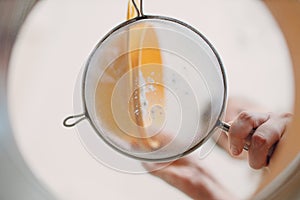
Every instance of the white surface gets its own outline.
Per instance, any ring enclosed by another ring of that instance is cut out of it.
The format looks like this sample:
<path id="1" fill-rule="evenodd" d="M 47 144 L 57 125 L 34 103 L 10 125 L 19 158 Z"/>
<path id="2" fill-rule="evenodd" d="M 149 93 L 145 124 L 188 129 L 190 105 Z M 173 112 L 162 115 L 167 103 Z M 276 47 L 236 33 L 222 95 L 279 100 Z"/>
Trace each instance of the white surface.
<path id="1" fill-rule="evenodd" d="M 75 80 L 90 51 L 99 39 L 112 28 L 124 20 L 126 15 L 127 0 L 118 1 L 100 0 L 80 1 L 60 0 L 44 0 L 36 7 L 24 26 L 13 54 L 10 75 L 10 104 L 11 118 L 14 126 L 16 139 L 26 160 L 37 176 L 44 182 L 60 197 L 67 200 L 120 199 L 183 199 L 187 197 L 159 180 L 147 175 L 132 175 L 117 172 L 103 166 L 94 160 L 83 148 L 74 130 L 62 128 L 62 120 L 74 111 L 72 103 Z M 284 42 L 276 24 L 261 1 L 247 0 L 188 0 L 184 1 L 160 0 L 145 1 L 145 13 L 165 15 L 180 19 L 192 25 L 209 38 L 220 54 L 227 69 L 230 94 L 235 95 L 246 95 L 275 111 L 291 110 L 293 98 L 293 86 L 289 56 Z M 239 161 L 233 161 L 216 147 L 211 154 L 201 162 L 207 162 L 218 177 L 223 182 L 232 190 L 239 188 L 236 194 L 240 196 L 247 195 L 252 191 L 259 179 L 258 173 L 248 169 L 247 163 Z"/>

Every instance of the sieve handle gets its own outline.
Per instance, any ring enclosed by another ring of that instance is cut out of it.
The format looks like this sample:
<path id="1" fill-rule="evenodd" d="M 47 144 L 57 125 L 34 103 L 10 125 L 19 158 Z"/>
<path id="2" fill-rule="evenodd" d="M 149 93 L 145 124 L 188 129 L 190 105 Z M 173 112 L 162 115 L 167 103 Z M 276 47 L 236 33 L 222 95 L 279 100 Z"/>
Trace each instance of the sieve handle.
<path id="1" fill-rule="evenodd" d="M 254 133 L 256 129 L 252 129 L 252 130 L 249 134 L 246 139 L 246 144 L 245 142 L 244 150 L 248 151 L 250 146 L 252 136 Z M 219 128 L 221 128 L 224 132 L 228 133 L 230 128 L 230 124 L 229 124 L 225 122 L 220 121 Z M 277 141 L 269 150 L 267 155 L 267 159 L 266 162 L 268 166 L 271 157 L 277 145 Z"/>

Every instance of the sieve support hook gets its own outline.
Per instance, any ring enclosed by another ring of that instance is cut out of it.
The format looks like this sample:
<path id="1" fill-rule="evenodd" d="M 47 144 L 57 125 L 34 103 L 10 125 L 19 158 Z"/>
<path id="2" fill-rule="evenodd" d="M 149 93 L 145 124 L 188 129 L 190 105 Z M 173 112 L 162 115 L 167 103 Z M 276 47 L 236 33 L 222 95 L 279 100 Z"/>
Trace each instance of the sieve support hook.
<path id="1" fill-rule="evenodd" d="M 64 119 L 63 124 L 66 127 L 73 127 L 79 123 L 83 120 L 86 119 L 86 115 L 84 113 L 82 114 L 70 116 Z"/>
<path id="2" fill-rule="evenodd" d="M 143 7 L 143 0 L 139 0 L 139 8 L 137 5 L 135 1 L 136 0 L 131 0 L 134 7 L 138 15 L 138 17 L 140 17 L 144 16 Z"/>

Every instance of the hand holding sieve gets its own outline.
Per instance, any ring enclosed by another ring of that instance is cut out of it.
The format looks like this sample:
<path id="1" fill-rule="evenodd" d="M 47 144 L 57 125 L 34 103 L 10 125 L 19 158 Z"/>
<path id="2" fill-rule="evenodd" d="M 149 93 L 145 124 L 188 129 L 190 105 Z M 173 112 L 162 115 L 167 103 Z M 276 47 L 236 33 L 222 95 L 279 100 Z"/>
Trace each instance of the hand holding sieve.
<path id="1" fill-rule="evenodd" d="M 184 22 L 168 17 L 144 15 L 141 0 L 140 10 L 133 0 L 138 16 L 119 25 L 107 34 L 96 46 L 87 60 L 83 74 L 82 85 L 83 114 L 66 117 L 63 123 L 65 127 L 71 127 L 86 119 L 94 129 L 95 133 L 110 147 L 122 154 L 138 160 L 159 162 L 177 159 L 193 151 L 205 143 L 218 128 L 226 132 L 230 129 L 230 125 L 222 121 L 227 99 L 227 87 L 225 71 L 219 55 L 211 43 L 197 30 Z M 251 138 L 252 132 L 248 138 L 244 149 L 248 150 Z M 274 150 L 272 147 L 269 153 L 269 158 Z"/>

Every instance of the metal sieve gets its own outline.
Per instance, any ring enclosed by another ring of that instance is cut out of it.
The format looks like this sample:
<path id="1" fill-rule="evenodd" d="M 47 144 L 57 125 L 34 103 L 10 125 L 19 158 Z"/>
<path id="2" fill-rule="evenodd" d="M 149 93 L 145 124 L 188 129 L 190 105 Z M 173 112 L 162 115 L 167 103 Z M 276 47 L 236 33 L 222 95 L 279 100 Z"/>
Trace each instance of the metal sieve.
<path id="1" fill-rule="evenodd" d="M 63 125 L 71 128 L 83 120 L 88 120 L 94 131 L 107 145 L 121 154 L 138 160 L 159 162 L 177 159 L 193 151 L 203 144 L 219 128 L 228 131 L 229 125 L 221 121 L 227 98 L 227 89 L 225 71 L 219 55 L 211 43 L 197 30 L 184 22 L 168 17 L 144 15 L 142 9 L 142 3 L 140 10 L 134 3 L 138 16 L 119 25 L 109 32 L 96 46 L 90 55 L 85 65 L 82 80 L 82 95 L 83 113 L 78 115 L 70 116 L 65 119 Z"/>

